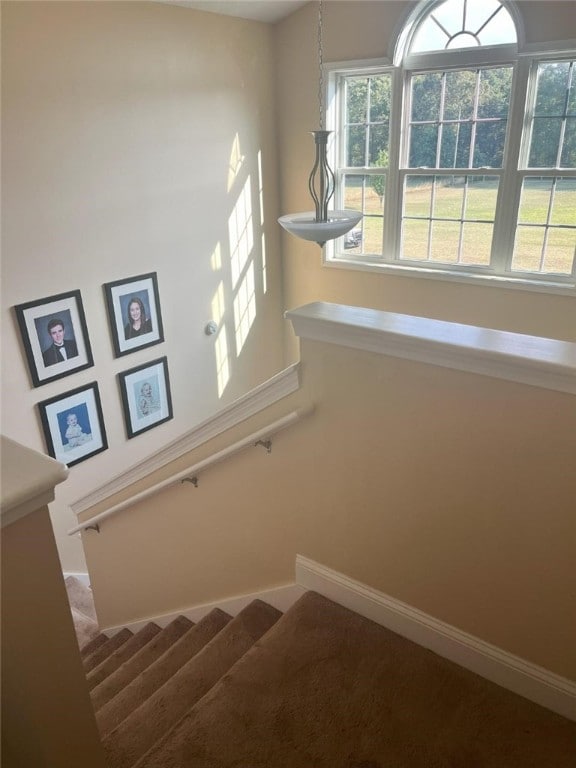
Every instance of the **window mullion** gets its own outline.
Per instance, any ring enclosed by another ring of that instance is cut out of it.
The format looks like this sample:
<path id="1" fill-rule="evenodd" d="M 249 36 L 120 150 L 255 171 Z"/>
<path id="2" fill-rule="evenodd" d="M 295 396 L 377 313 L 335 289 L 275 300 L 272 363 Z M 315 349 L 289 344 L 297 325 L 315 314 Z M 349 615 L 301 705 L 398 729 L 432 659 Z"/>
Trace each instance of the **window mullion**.
<path id="1" fill-rule="evenodd" d="M 385 259 L 399 259 L 402 204 L 401 184 L 403 184 L 399 170 L 404 164 L 404 153 L 401 126 L 406 124 L 409 101 L 404 91 L 407 86 L 407 79 L 398 67 L 392 74 L 392 94 L 389 139 L 389 166 L 387 172 L 385 200 L 383 247 L 383 254 Z"/>
<path id="2" fill-rule="evenodd" d="M 542 271 L 545 259 L 551 221 L 557 182 L 557 177 L 553 177 L 552 181 L 548 207 L 544 231 L 544 235 L 541 252 L 539 268 L 539 271 Z"/>
<path id="3" fill-rule="evenodd" d="M 508 117 L 506 148 L 504 158 L 504 170 L 499 186 L 494 227 L 491 265 L 497 273 L 502 274 L 509 271 L 512 260 L 516 231 L 516 227 L 523 179 L 519 167 L 523 138 L 530 122 L 525 115 L 525 109 L 530 71 L 530 61 L 520 61 L 517 65 L 513 76 L 512 97 Z"/>
<path id="4" fill-rule="evenodd" d="M 458 248 L 458 263 L 462 263 L 462 253 L 464 230 L 464 223 L 468 198 L 469 176 L 466 176 L 464 185 L 460 215 L 460 226 Z"/>
<path id="5" fill-rule="evenodd" d="M 476 144 L 476 140 L 478 117 L 478 109 L 480 93 L 480 86 L 481 74 L 480 70 L 476 70 L 476 81 L 474 95 L 472 118 L 470 145 L 468 161 L 468 168 L 474 168 L 474 159 Z"/>
<path id="6" fill-rule="evenodd" d="M 365 119 L 365 135 L 364 139 L 365 143 L 364 150 L 364 165 L 369 168 L 370 165 L 370 140 L 371 126 L 370 122 L 371 106 L 371 94 L 372 86 L 370 76 L 367 79 L 367 95 Z"/>
<path id="7" fill-rule="evenodd" d="M 436 155 L 436 167 L 439 168 L 441 164 L 441 150 L 443 137 L 444 119 L 444 112 L 446 92 L 446 73 L 444 72 L 441 79 L 441 93 L 439 111 L 437 142 Z"/>

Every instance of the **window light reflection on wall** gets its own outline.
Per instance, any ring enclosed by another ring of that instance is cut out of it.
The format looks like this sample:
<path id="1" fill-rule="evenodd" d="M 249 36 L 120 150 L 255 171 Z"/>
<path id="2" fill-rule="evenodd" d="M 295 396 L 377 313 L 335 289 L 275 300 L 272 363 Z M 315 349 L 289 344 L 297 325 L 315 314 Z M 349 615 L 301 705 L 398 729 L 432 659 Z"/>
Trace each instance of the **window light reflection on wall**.
<path id="1" fill-rule="evenodd" d="M 251 262 L 242 281 L 238 287 L 234 301 L 234 311 L 236 354 L 239 355 L 247 338 L 256 316 L 255 278 L 254 271 L 254 263 Z"/>
<path id="2" fill-rule="evenodd" d="M 235 288 L 251 254 L 254 243 L 251 195 L 251 177 L 248 176 L 235 205 L 229 219 L 230 254 L 232 283 Z"/>

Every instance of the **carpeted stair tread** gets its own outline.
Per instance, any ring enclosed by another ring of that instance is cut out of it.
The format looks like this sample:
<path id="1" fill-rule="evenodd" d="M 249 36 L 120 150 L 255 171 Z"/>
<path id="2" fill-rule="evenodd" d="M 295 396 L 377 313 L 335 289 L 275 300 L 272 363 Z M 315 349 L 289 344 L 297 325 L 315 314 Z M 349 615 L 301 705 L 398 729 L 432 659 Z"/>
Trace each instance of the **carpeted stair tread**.
<path id="1" fill-rule="evenodd" d="M 101 735 L 103 736 L 116 727 L 178 671 L 186 662 L 196 654 L 231 621 L 231 617 L 219 609 L 214 609 L 189 630 L 158 659 L 100 709 L 96 714 L 96 720 Z"/>
<path id="2" fill-rule="evenodd" d="M 97 623 L 73 607 L 71 607 L 72 618 L 79 648 L 81 649 L 84 647 L 96 637 L 100 634 Z"/>
<path id="3" fill-rule="evenodd" d="M 84 646 L 82 646 L 80 650 L 81 656 L 84 660 L 105 643 L 110 639 L 104 633 L 100 633 L 97 635 Z"/>
<path id="4" fill-rule="evenodd" d="M 576 752 L 576 724 L 569 721 L 466 670 L 312 592 L 306 593 L 240 661 L 182 718 L 180 722 L 137 763 L 137 768 L 312 768 L 533 768 L 574 768 Z"/>
<path id="5" fill-rule="evenodd" d="M 98 710 L 131 682 L 165 652 L 193 626 L 192 622 L 184 616 L 179 616 L 165 627 L 131 658 L 126 661 L 98 685 L 91 690 L 91 697 L 94 710 Z"/>
<path id="6" fill-rule="evenodd" d="M 256 599 L 245 608 L 211 641 L 135 711 L 102 740 L 108 768 L 130 768 L 139 759 L 179 721 L 186 713 L 230 668 L 244 653 L 272 627 L 282 614 L 276 608 Z"/>
<path id="7" fill-rule="evenodd" d="M 100 664 L 110 655 L 116 651 L 119 647 L 130 639 L 134 635 L 129 629 L 122 629 L 95 650 L 89 655 L 83 658 L 84 669 L 87 674 Z"/>
<path id="8" fill-rule="evenodd" d="M 97 617 L 95 609 L 93 596 L 91 588 L 87 586 L 74 576 L 68 576 L 65 580 L 65 584 L 68 596 L 70 606 L 80 612 L 93 621 L 97 623 Z"/>
<path id="9" fill-rule="evenodd" d="M 161 631 L 160 627 L 153 622 L 149 622 L 118 648 L 114 653 L 110 654 L 107 658 L 86 675 L 89 691 L 102 682 L 125 662 L 131 658 L 150 642 L 154 637 L 158 635 Z"/>

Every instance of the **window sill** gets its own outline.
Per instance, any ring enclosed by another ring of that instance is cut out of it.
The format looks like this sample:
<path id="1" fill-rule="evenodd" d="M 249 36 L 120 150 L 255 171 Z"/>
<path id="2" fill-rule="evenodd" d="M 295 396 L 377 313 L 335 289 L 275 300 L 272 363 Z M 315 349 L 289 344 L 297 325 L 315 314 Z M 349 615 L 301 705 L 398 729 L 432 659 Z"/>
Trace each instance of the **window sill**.
<path id="1" fill-rule="evenodd" d="M 412 266 L 369 261 L 353 260 L 340 257 L 327 257 L 324 253 L 323 261 L 325 267 L 373 272 L 398 277 L 406 277 L 476 285 L 559 295 L 576 297 L 576 287 L 573 283 L 557 282 L 550 280 L 533 280 L 517 277 L 506 277 L 489 274 L 483 275 L 457 272 L 446 269 L 429 269 Z"/>

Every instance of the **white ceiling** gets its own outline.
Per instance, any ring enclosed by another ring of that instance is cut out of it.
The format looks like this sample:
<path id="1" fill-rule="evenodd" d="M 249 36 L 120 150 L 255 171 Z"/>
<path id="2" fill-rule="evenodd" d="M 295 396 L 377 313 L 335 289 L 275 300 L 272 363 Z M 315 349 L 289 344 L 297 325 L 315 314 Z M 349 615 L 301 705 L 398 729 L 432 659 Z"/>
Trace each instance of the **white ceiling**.
<path id="1" fill-rule="evenodd" d="M 155 0 L 161 2 L 183 6 L 205 11 L 270 23 L 274 23 L 284 18 L 306 4 L 307 0 Z"/>

